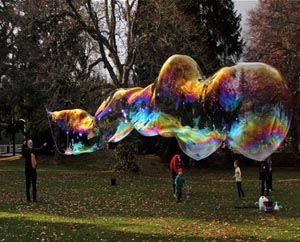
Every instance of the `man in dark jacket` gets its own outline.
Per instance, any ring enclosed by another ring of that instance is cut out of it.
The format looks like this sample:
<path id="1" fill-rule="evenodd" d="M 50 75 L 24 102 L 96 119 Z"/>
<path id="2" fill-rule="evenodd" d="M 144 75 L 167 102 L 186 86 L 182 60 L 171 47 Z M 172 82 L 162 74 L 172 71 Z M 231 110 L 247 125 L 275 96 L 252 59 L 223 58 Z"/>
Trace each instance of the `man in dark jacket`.
<path id="1" fill-rule="evenodd" d="M 259 179 L 261 180 L 261 196 L 264 196 L 266 190 L 266 196 L 269 196 L 269 192 L 270 190 L 268 181 L 269 177 L 269 170 L 268 163 L 266 161 L 262 161 L 260 167 Z"/>
<path id="2" fill-rule="evenodd" d="M 22 150 L 23 157 L 25 158 L 25 175 L 26 189 L 26 193 L 27 201 L 30 202 L 30 186 L 32 182 L 33 203 L 34 202 L 36 202 L 37 196 L 37 191 L 36 187 L 37 181 L 37 175 L 36 170 L 37 164 L 36 157 L 37 153 L 43 149 L 47 144 L 45 142 L 42 147 L 38 148 L 33 148 L 33 141 L 30 139 L 24 143 Z"/>

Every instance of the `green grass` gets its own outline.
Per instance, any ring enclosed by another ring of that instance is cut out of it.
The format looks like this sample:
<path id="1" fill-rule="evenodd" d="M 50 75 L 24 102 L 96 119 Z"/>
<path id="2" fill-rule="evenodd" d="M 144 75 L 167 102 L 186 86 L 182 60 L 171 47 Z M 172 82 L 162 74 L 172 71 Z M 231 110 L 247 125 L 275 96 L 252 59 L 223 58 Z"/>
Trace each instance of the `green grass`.
<path id="1" fill-rule="evenodd" d="M 252 205 L 259 199 L 259 192 L 258 167 L 242 167 L 243 177 L 243 186 L 246 196 L 244 200 L 238 199 L 234 180 L 231 178 L 234 170 L 218 170 L 194 168 L 186 169 L 187 180 L 192 187 L 191 199 L 175 204 L 171 190 L 171 176 L 166 164 L 159 163 L 157 157 L 151 155 L 139 157 L 138 160 L 141 167 L 141 172 L 137 174 L 115 174 L 109 170 L 115 159 L 108 150 L 99 153 L 72 157 L 64 157 L 60 164 L 56 164 L 51 161 L 52 157 L 40 157 L 40 163 L 38 169 L 38 204 L 25 202 L 24 168 L 23 159 L 0 159 L 0 241 L 300 241 L 300 174 L 297 170 L 274 168 L 274 187 L 276 191 L 271 194 L 271 200 L 280 202 L 284 207 L 280 212 L 267 214 L 254 208 L 236 209 L 236 205 Z M 112 187 L 110 179 L 115 176 L 117 180 L 117 185 Z"/>

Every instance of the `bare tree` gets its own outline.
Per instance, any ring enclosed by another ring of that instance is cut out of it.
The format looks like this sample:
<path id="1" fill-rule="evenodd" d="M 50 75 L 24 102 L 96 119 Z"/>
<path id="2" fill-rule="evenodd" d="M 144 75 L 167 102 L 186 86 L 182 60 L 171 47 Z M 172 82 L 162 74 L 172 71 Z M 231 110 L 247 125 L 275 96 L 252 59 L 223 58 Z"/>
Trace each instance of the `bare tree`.
<path id="1" fill-rule="evenodd" d="M 135 47 L 136 37 L 134 33 L 136 22 L 136 12 L 138 8 L 138 0 L 125 1 L 117 0 L 106 0 L 97 2 L 90 0 L 75 3 L 71 0 L 66 0 L 72 12 L 71 16 L 75 19 L 97 44 L 100 57 L 95 61 L 93 65 L 103 62 L 104 67 L 108 72 L 112 82 L 116 88 L 127 87 L 130 83 L 129 79 L 135 60 Z"/>

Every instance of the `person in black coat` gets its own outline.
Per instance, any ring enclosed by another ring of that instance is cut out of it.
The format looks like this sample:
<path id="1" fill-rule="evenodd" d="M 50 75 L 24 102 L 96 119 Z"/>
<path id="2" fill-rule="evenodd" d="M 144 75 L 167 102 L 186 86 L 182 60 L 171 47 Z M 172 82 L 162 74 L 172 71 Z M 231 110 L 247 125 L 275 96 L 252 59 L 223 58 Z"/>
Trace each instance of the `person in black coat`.
<path id="1" fill-rule="evenodd" d="M 37 182 L 37 175 L 36 170 L 37 164 L 36 157 L 37 153 L 41 151 L 44 147 L 46 147 L 47 143 L 43 143 L 45 144 L 39 148 L 33 148 L 33 141 L 30 139 L 26 141 L 28 142 L 24 142 L 22 149 L 22 154 L 25 159 L 25 175 L 26 193 L 27 201 L 29 202 L 31 201 L 30 196 L 30 186 L 32 183 L 32 188 L 33 202 L 37 202 L 37 190 L 36 186 Z"/>
<path id="2" fill-rule="evenodd" d="M 268 174 L 268 178 L 266 182 L 268 183 L 267 185 L 269 190 L 272 191 L 274 191 L 272 181 L 272 162 L 271 157 L 268 157 L 266 161 L 266 162 L 268 166 L 269 171 Z"/>
<path id="3" fill-rule="evenodd" d="M 267 182 L 269 178 L 269 170 L 268 163 L 266 161 L 262 161 L 260 167 L 259 179 L 261 180 L 261 196 L 264 196 L 266 190 L 266 196 L 269 196 L 270 189 L 269 186 L 269 182 Z"/>

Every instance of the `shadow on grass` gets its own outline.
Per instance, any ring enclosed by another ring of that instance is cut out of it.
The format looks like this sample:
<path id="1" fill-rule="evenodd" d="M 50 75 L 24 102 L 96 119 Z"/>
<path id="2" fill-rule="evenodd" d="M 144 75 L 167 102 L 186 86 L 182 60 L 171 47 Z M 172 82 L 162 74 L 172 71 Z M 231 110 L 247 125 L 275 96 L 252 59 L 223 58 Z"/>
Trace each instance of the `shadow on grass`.
<path id="1" fill-rule="evenodd" d="M 263 241 L 259 236 L 233 236 L 217 231 L 215 235 L 207 236 L 207 231 L 200 229 L 196 229 L 188 232 L 183 230 L 180 226 L 176 227 L 165 227 L 157 225 L 148 226 L 146 230 L 144 229 L 145 225 L 128 221 L 115 221 L 104 219 L 99 225 L 99 221 L 82 219 L 78 222 L 74 219 L 62 217 L 35 217 L 35 215 L 22 216 L 7 213 L 1 215 L 0 220 L 1 229 L 0 236 L 3 241 L 30 241 L 34 240 L 43 241 L 187 241 L 191 242 L 210 241 Z M 272 239 L 272 241 L 286 241 L 281 239 L 281 240 Z M 67 220 L 71 220 L 69 223 Z"/>
<path id="2" fill-rule="evenodd" d="M 283 203 L 284 208 L 279 214 L 265 214 L 255 209 L 234 209 L 235 205 L 253 203 L 258 200 L 259 183 L 256 169 L 248 168 L 243 169 L 244 175 L 243 187 L 247 197 L 242 201 L 237 198 L 236 189 L 231 170 L 193 169 L 186 171 L 187 179 L 192 188 L 192 199 L 176 204 L 172 196 L 171 189 L 171 174 L 159 164 L 152 164 L 151 172 L 160 171 L 156 173 L 147 174 L 146 168 L 144 175 L 122 174 L 117 174 L 117 186 L 111 186 L 110 180 L 113 173 L 107 172 L 107 164 L 91 160 L 84 161 L 82 156 L 73 162 L 68 161 L 56 166 L 45 163 L 40 166 L 38 172 L 38 204 L 24 204 L 25 191 L 24 178 L 24 163 L 20 161 L 0 162 L 0 168 L 1 174 L 0 179 L 1 185 L 0 208 L 0 238 L 9 238 L 5 241 L 29 241 L 29 239 L 49 241 L 57 240 L 66 241 L 109 241 L 182 241 L 219 241 L 256 241 L 272 239 L 272 241 L 293 241 L 299 233 L 299 210 L 297 206 L 300 202 L 298 194 L 300 174 L 291 171 L 277 170 L 275 178 L 276 190 L 271 197 Z"/>

